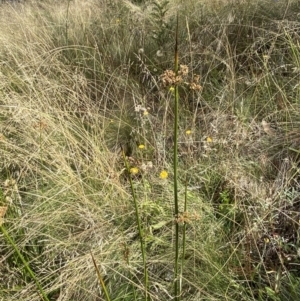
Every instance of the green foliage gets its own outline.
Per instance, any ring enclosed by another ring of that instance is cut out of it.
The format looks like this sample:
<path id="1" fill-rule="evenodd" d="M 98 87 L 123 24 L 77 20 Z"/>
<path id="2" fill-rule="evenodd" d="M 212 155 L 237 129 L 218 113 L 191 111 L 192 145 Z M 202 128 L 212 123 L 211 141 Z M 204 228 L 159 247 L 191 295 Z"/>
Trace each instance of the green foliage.
<path id="1" fill-rule="evenodd" d="M 156 42 L 159 47 L 163 47 L 166 43 L 170 42 L 170 40 L 174 39 L 174 21 L 167 15 L 169 10 L 168 5 L 169 7 L 169 1 L 167 0 L 162 1 L 156 0 L 152 2 L 152 11 L 150 15 L 152 19 L 154 29 L 152 30 L 152 34 L 151 36 Z"/>

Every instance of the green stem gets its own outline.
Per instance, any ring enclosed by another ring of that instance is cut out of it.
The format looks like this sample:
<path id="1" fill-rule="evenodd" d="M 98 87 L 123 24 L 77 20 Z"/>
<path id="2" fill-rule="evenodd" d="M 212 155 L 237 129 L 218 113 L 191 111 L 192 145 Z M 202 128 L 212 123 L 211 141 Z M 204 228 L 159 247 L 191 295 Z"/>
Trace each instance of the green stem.
<path id="1" fill-rule="evenodd" d="M 175 249 L 174 282 L 174 287 L 175 301 L 179 301 L 179 285 L 178 287 L 179 281 L 178 277 L 179 245 L 179 225 L 177 221 L 178 216 L 179 212 L 178 205 L 178 134 L 179 112 L 179 99 L 178 86 L 179 85 L 175 84 L 174 99 L 175 97 L 175 109 L 174 132 L 174 159 L 173 157 L 174 165 L 174 200 L 175 222 Z M 175 47 L 174 68 L 175 76 L 177 79 L 178 73 L 178 13 L 177 16 L 176 34 L 175 41 Z"/>
<path id="2" fill-rule="evenodd" d="M 29 265 L 23 256 L 15 243 L 4 227 L 5 226 L 0 226 L 0 229 L 3 234 L 10 244 L 13 247 L 17 254 L 20 259 L 24 265 L 25 268 L 31 277 L 34 281 L 36 285 L 42 296 L 43 300 L 48 301 L 50 301 L 49 300 L 42 287 L 35 275 L 33 271 L 31 269 Z"/>
<path id="3" fill-rule="evenodd" d="M 182 291 L 182 279 L 184 263 L 185 256 L 186 238 L 186 228 L 187 224 L 186 221 L 184 221 L 182 233 L 182 254 L 181 265 L 180 282 L 180 286 L 179 291 L 180 295 Z M 184 213 L 188 212 L 187 211 L 187 182 L 186 180 L 185 191 L 184 209 Z"/>
<path id="4" fill-rule="evenodd" d="M 148 275 L 146 259 L 146 254 L 144 240 L 144 236 L 140 220 L 139 213 L 138 204 L 136 195 L 131 175 L 130 174 L 130 170 L 128 162 L 125 155 L 124 151 L 122 149 L 123 158 L 125 163 L 126 169 L 129 174 L 129 176 L 131 191 L 134 202 L 136 221 L 138 228 L 139 237 L 140 241 L 140 245 L 142 256 L 144 270 L 144 274 L 145 296 L 145 301 L 149 300 L 148 299 Z"/>

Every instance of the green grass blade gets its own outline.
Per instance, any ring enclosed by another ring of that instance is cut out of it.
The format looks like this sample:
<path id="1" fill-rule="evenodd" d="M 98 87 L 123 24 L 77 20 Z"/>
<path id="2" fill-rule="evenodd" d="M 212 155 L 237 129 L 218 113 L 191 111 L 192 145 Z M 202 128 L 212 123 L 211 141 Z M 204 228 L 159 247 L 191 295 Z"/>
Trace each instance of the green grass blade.
<path id="1" fill-rule="evenodd" d="M 97 276 L 100 284 L 104 292 L 106 300 L 109 301 L 111 300 L 109 296 L 108 291 L 107 291 L 105 283 L 102 277 L 96 262 L 94 257 L 92 251 L 90 251 L 94 266 L 97 273 Z"/>
<path id="2" fill-rule="evenodd" d="M 20 259 L 24 265 L 25 268 L 35 283 L 43 299 L 43 300 L 48 301 L 50 301 L 49 300 L 40 283 L 34 273 L 30 267 L 28 263 L 25 259 L 21 253 L 19 249 L 13 240 L 4 227 L 5 226 L 0 226 L 0 229 L 3 234 L 11 246 L 13 247 L 17 254 Z"/>

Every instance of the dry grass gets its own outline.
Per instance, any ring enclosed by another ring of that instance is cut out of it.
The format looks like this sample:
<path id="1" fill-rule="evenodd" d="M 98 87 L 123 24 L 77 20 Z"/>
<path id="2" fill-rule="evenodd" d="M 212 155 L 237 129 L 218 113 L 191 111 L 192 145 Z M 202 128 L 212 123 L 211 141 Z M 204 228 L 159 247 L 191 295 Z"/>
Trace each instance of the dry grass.
<path id="1" fill-rule="evenodd" d="M 190 90 L 187 83 L 180 87 L 179 158 L 179 192 L 181 212 L 186 184 L 188 207 L 187 246 L 182 286 L 182 300 L 292 300 L 299 294 L 299 141 L 299 23 L 295 17 L 298 12 L 297 1 L 279 1 L 270 5 L 269 1 L 250 1 L 201 3 L 197 1 L 175 1 L 165 6 L 166 13 L 159 18 L 154 16 L 152 3 L 134 4 L 130 1 L 31 1 L 17 5 L 1 4 L 0 19 L 0 207 L 8 207 L 3 224 L 34 272 L 50 300 L 104 300 L 90 255 L 92 249 L 112 300 L 141 300 L 143 293 L 143 269 L 129 183 L 119 146 L 125 149 L 131 167 L 138 167 L 139 173 L 133 177 L 145 236 L 151 300 L 171 300 L 173 267 L 173 187 L 172 181 L 173 113 L 173 92 L 162 85 L 161 76 L 165 70 L 172 68 L 175 12 L 180 8 L 180 61 L 189 67 L 189 79 L 200 74 L 201 91 Z M 41 300 L 34 283 L 8 242 L 1 235 L 0 300 Z M 168 170 L 169 179 L 159 179 L 161 170 Z"/>

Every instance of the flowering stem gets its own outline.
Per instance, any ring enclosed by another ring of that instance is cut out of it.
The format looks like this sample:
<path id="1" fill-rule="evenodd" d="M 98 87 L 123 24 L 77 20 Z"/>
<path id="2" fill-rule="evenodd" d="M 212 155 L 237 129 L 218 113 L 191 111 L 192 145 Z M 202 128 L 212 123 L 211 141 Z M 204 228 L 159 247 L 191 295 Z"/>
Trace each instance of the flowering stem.
<path id="1" fill-rule="evenodd" d="M 174 156 L 173 160 L 174 168 L 174 202 L 175 224 L 175 251 L 174 274 L 174 287 L 175 301 L 179 301 L 179 284 L 178 273 L 179 251 L 179 225 L 177 221 L 179 212 L 178 207 L 178 133 L 179 105 L 179 101 L 178 84 L 175 84 L 174 99 L 175 97 L 175 104 L 174 135 Z M 178 75 L 178 12 L 177 15 L 177 20 L 175 38 L 175 49 L 174 65 L 175 79 Z"/>
<path id="2" fill-rule="evenodd" d="M 128 162 L 126 158 L 124 150 L 122 149 L 123 160 L 124 160 L 126 168 L 129 174 L 129 176 L 131 191 L 134 202 L 135 211 L 136 221 L 138 228 L 139 237 L 140 241 L 140 245 L 144 269 L 144 273 L 145 295 L 145 301 L 149 300 L 148 299 L 148 274 L 146 260 L 146 255 L 144 239 L 144 235 L 143 233 L 139 215 L 138 204 L 136 194 L 134 188 L 129 166 Z"/>

